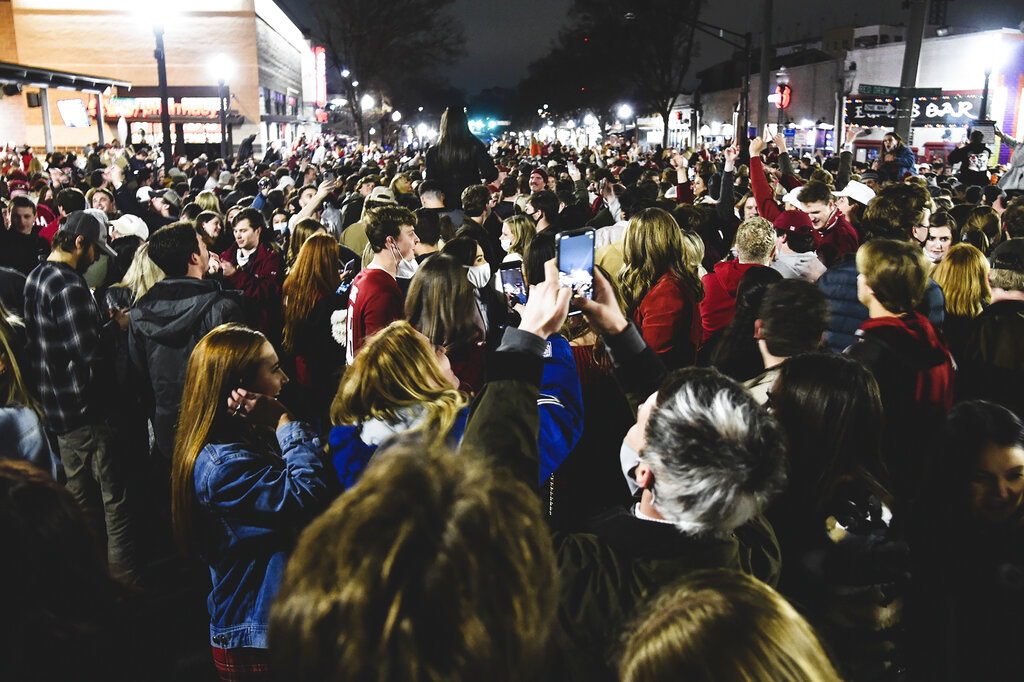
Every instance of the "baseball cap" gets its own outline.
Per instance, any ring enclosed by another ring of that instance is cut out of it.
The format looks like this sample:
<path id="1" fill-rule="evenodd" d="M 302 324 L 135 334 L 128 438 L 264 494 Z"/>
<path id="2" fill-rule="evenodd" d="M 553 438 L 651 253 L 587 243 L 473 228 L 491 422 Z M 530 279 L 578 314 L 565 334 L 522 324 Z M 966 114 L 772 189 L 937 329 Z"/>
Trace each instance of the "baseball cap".
<path id="1" fill-rule="evenodd" d="M 851 180 L 841 191 L 833 191 L 834 197 L 846 197 L 866 206 L 871 200 L 875 198 L 875 192 L 864 184 L 855 180 Z"/>
<path id="2" fill-rule="evenodd" d="M 1024 238 L 1014 238 L 1006 241 L 996 247 L 991 254 L 991 266 L 993 270 L 1008 270 L 1020 273 L 1024 273 Z"/>
<path id="3" fill-rule="evenodd" d="M 779 214 L 772 223 L 777 232 L 783 233 L 789 235 L 809 235 L 813 237 L 815 248 L 820 244 L 821 237 L 819 232 L 813 228 L 813 224 L 808 214 L 801 210 L 786 210 Z"/>
<path id="4" fill-rule="evenodd" d="M 107 241 L 107 233 L 106 226 L 100 218 L 90 210 L 72 211 L 58 230 L 84 237 L 95 244 L 102 251 L 112 257 L 117 257 L 117 253 L 111 248 Z"/>
<path id="5" fill-rule="evenodd" d="M 367 198 L 368 201 L 389 204 L 396 204 L 397 202 L 392 191 L 388 187 L 380 186 L 375 187 Z"/>
<path id="6" fill-rule="evenodd" d="M 136 199 L 141 203 L 148 202 L 151 198 L 153 191 L 151 187 L 147 186 L 142 186 L 137 189 L 136 195 Z"/>
<path id="7" fill-rule="evenodd" d="M 803 204 L 799 201 L 798 196 L 803 187 L 799 186 L 789 191 L 782 199 L 783 203 L 802 209 Z"/>
<path id="8" fill-rule="evenodd" d="M 122 236 L 134 236 L 138 237 L 144 241 L 148 239 L 149 235 L 149 229 L 145 222 L 140 218 L 132 214 L 125 214 L 111 222 L 110 227 L 115 230 Z"/>
<path id="9" fill-rule="evenodd" d="M 181 209 L 182 202 L 181 197 L 172 189 L 164 189 L 160 190 L 154 191 L 150 194 L 150 198 L 160 198 L 177 209 Z"/>

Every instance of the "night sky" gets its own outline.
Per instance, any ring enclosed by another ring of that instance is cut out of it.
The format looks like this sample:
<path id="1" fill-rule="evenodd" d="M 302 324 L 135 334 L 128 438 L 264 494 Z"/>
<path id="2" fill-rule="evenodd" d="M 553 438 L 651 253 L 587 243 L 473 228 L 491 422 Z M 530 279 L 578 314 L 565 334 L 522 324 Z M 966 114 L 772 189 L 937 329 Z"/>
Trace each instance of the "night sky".
<path id="1" fill-rule="evenodd" d="M 525 75 L 528 64 L 546 53 L 565 20 L 570 0 L 456 0 L 450 11 L 465 25 L 467 40 L 467 56 L 450 69 L 447 75 L 452 83 L 469 94 L 491 86 L 513 87 Z M 773 29 L 775 42 L 786 42 L 810 35 L 819 35 L 823 29 L 844 25 L 891 24 L 905 23 L 909 14 L 898 0 L 859 0 L 841 3 L 816 0 L 775 0 Z M 1024 18 L 1024 13 L 1015 3 L 1004 0 L 949 0 L 947 23 L 956 26 L 970 26 L 983 29 L 1017 26 Z M 750 10 L 761 7 L 759 2 L 719 0 L 705 5 L 700 19 L 741 33 L 749 30 L 757 36 L 761 18 Z M 691 78 L 700 69 L 729 57 L 732 49 L 710 37 L 700 38 Z M 280 4 L 293 13 L 298 23 L 310 23 L 307 0 L 277 0 Z"/>

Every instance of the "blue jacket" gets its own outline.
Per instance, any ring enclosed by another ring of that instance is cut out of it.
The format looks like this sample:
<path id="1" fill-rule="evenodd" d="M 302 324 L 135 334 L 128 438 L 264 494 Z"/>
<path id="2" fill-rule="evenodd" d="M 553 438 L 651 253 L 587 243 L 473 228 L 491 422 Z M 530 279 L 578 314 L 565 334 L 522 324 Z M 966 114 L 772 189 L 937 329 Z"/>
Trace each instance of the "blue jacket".
<path id="1" fill-rule="evenodd" d="M 855 332 L 868 317 L 867 308 L 860 303 L 857 297 L 857 280 L 858 274 L 855 259 L 850 257 L 833 266 L 820 277 L 817 283 L 828 299 L 830 311 L 830 320 L 825 340 L 825 346 L 833 352 L 841 353 L 856 341 Z M 944 320 L 944 295 L 939 285 L 933 280 L 929 279 L 923 300 L 918 307 L 918 312 L 926 316 L 935 327 L 941 328 Z"/>
<path id="2" fill-rule="evenodd" d="M 540 461 L 538 486 L 544 484 L 561 464 L 579 441 L 583 428 L 583 399 L 575 363 L 569 343 L 560 335 L 551 335 L 544 353 L 544 368 L 540 395 L 537 402 L 540 410 L 540 427 L 538 437 Z M 390 439 L 419 424 L 422 414 L 421 410 L 411 409 L 398 422 L 388 423 L 378 420 L 370 420 L 359 424 L 334 426 L 329 435 L 330 451 L 335 469 L 345 490 L 356 483 L 378 447 Z M 468 414 L 468 407 L 462 411 L 448 435 L 448 443 L 454 450 L 461 442 Z"/>
<path id="3" fill-rule="evenodd" d="M 256 453 L 243 443 L 209 444 L 198 454 L 194 471 L 195 490 L 200 511 L 197 517 L 201 552 L 210 567 L 212 589 L 208 598 L 211 644 L 219 648 L 267 648 L 267 626 L 270 606 L 285 566 L 288 552 L 301 529 L 328 505 L 333 494 L 324 477 L 320 440 L 308 426 L 298 422 L 291 422 L 276 430 L 281 455 Z"/>

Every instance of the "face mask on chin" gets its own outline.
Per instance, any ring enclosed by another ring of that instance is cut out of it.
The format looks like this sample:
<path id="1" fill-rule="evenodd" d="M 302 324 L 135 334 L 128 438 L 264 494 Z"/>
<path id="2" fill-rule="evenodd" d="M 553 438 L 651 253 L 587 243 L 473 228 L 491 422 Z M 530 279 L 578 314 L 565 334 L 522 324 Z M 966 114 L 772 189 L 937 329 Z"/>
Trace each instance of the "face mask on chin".
<path id="1" fill-rule="evenodd" d="M 391 252 L 396 264 L 396 277 L 403 279 L 411 279 L 416 273 L 419 264 L 414 255 L 408 260 L 400 257 L 400 254 L 394 246 L 390 246 Z"/>
<path id="2" fill-rule="evenodd" d="M 465 266 L 468 268 L 467 277 L 470 283 L 476 288 L 483 288 L 487 286 L 491 277 L 490 265 L 486 262 L 482 264 L 473 266 Z"/>

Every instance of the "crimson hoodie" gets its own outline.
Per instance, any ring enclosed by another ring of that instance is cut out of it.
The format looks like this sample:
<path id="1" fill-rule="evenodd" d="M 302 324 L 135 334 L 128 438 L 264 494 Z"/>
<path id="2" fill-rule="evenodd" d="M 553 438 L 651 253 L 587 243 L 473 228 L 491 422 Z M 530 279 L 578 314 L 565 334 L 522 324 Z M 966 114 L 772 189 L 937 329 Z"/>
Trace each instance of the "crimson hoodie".
<path id="1" fill-rule="evenodd" d="M 922 479 L 921 472 L 928 466 L 926 453 L 934 453 L 945 414 L 953 404 L 954 376 L 955 368 L 949 348 L 941 333 L 920 313 L 912 312 L 896 317 L 884 317 L 865 320 L 856 333 L 859 340 L 846 351 L 848 355 L 860 361 L 872 372 L 879 386 L 885 417 L 885 448 L 890 470 L 893 474 L 897 497 L 919 493 Z"/>
<path id="2" fill-rule="evenodd" d="M 703 342 L 707 341 L 712 335 L 728 326 L 735 314 L 737 288 L 742 276 L 752 267 L 766 267 L 758 263 L 742 263 L 737 260 L 719 262 L 715 265 L 714 270 L 703 277 L 704 297 L 700 305 L 700 311 L 703 330 Z"/>

